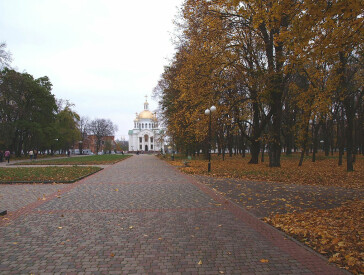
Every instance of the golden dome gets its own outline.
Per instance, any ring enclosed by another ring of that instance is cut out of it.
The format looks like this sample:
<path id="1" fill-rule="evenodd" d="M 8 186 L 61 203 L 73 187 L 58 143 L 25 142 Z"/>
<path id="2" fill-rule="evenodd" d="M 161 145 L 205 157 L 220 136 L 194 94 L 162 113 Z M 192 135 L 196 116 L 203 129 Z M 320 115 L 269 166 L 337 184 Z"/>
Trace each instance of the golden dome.
<path id="1" fill-rule="evenodd" d="M 155 117 L 154 114 L 148 110 L 145 110 L 141 112 L 138 117 L 140 119 L 153 119 L 154 121 Z"/>

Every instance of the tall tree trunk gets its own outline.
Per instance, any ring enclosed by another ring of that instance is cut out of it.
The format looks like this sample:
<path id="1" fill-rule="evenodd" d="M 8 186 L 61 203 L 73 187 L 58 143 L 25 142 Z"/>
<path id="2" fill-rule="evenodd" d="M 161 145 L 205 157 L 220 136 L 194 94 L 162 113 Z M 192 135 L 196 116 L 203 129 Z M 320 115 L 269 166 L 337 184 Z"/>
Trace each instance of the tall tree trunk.
<path id="1" fill-rule="evenodd" d="M 246 144 L 243 134 L 242 137 L 242 157 L 245 158 L 246 156 L 246 151 L 245 153 L 246 149 Z"/>
<path id="2" fill-rule="evenodd" d="M 280 135 L 281 127 L 281 111 L 282 113 L 281 107 L 280 100 L 276 99 L 275 109 L 276 109 L 272 116 L 273 121 L 272 122 L 272 128 L 270 132 L 271 135 L 270 140 L 270 150 L 269 167 L 280 167 L 281 147 Z"/>
<path id="3" fill-rule="evenodd" d="M 318 136 L 319 126 L 321 125 L 317 124 L 315 126 L 315 122 L 313 119 L 313 126 L 312 124 L 313 130 L 313 139 L 312 137 L 313 143 L 313 149 L 312 162 L 315 162 L 316 158 L 316 154 L 318 150 L 317 151 L 318 143 Z"/>
<path id="4" fill-rule="evenodd" d="M 348 74 L 347 69 L 347 62 L 348 62 L 346 53 L 342 52 L 339 52 L 340 64 L 339 72 L 340 76 L 340 89 L 341 93 L 345 96 L 343 103 L 345 111 L 346 117 L 346 134 L 345 132 L 346 140 L 347 162 L 347 171 L 353 171 L 353 158 L 352 154 L 353 150 L 353 138 L 354 140 L 353 131 L 354 127 L 355 107 L 354 94 L 353 96 L 350 90 L 347 75 Z"/>
<path id="5" fill-rule="evenodd" d="M 339 154 L 338 164 L 340 167 L 343 163 L 344 145 L 345 141 L 344 140 L 344 123 L 342 119 L 341 118 L 338 122 L 337 129 L 337 138 L 338 140 Z"/>
<path id="6" fill-rule="evenodd" d="M 249 164 L 258 164 L 259 158 L 260 146 L 260 142 L 259 140 L 255 140 L 251 142 L 250 150 L 251 152 L 251 158 L 249 162 Z"/>
<path id="7" fill-rule="evenodd" d="M 354 108 L 354 99 L 348 95 L 345 101 L 344 102 L 346 114 L 347 121 L 346 134 L 346 142 L 347 162 L 347 171 L 352 171 L 354 170 L 353 163 L 353 141 L 354 117 L 355 113 Z"/>
<path id="8" fill-rule="evenodd" d="M 304 132 L 305 130 L 303 137 L 303 145 L 301 151 L 300 158 L 298 166 L 302 166 L 303 162 L 306 149 L 308 141 L 309 125 L 309 121 L 307 121 L 307 123 Z"/>
<path id="9" fill-rule="evenodd" d="M 272 102 L 271 106 L 272 110 L 272 126 L 270 132 L 270 147 L 269 145 L 270 150 L 269 167 L 280 167 L 281 147 L 281 135 L 282 113 L 282 104 L 283 88 L 284 90 L 283 83 L 283 78 L 282 73 L 274 73 L 270 81 L 271 89 L 271 98 Z"/>

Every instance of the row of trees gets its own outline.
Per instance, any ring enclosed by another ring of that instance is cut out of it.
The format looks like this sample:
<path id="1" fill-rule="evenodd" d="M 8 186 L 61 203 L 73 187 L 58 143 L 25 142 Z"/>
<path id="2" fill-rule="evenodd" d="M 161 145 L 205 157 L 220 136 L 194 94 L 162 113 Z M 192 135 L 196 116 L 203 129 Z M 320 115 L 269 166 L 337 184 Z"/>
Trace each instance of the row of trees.
<path id="1" fill-rule="evenodd" d="M 9 68 L 11 57 L 10 53 L 4 50 L 6 46 L 3 42 L 0 47 L 0 150 L 9 149 L 19 157 L 22 153 L 26 153 L 31 149 L 36 149 L 41 152 L 52 152 L 55 150 L 67 151 L 80 141 L 84 140 L 88 134 L 94 134 L 97 138 L 97 149 L 99 149 L 102 136 L 113 135 L 117 128 L 110 120 L 101 119 L 97 119 L 90 121 L 86 118 L 82 118 L 72 109 L 73 105 L 64 100 L 57 100 L 52 93 L 52 84 L 47 76 L 35 79 L 33 76 L 27 73 L 21 73 Z"/>
<path id="2" fill-rule="evenodd" d="M 208 120 L 204 115 L 204 110 L 215 104 L 218 111 L 213 116 L 214 139 L 220 152 L 224 152 L 228 148 L 231 155 L 234 148 L 244 153 L 247 146 L 251 153 L 250 163 L 258 163 L 260 152 L 267 147 L 269 155 L 269 167 L 279 167 L 283 147 L 289 155 L 294 149 L 300 149 L 302 153 L 300 165 L 303 159 L 303 154 L 310 146 L 315 153 L 321 143 L 327 153 L 338 148 L 341 158 L 345 149 L 347 153 L 347 170 L 353 170 L 353 153 L 364 153 L 363 44 L 363 8 L 360 0 L 329 0 L 321 1 L 309 0 L 257 1 L 243 0 L 185 0 L 178 23 L 178 50 L 170 64 L 165 70 L 155 90 L 155 95 L 159 97 L 161 112 L 170 135 L 178 148 L 190 153 L 206 148 Z"/>

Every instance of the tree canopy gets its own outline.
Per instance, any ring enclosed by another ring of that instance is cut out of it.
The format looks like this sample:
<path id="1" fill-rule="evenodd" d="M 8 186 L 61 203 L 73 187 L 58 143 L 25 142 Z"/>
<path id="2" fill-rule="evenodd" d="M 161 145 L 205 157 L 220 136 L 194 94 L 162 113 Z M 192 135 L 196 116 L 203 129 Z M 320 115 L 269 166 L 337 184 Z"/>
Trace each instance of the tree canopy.
<path id="1" fill-rule="evenodd" d="M 339 1 L 290 0 L 278 1 L 254 1 L 186 0 L 183 5 L 178 23 L 178 32 L 177 52 L 170 64 L 166 67 L 154 92 L 159 99 L 161 113 L 173 141 L 180 150 L 190 153 L 206 149 L 208 120 L 204 115 L 204 110 L 215 104 L 218 110 L 213 119 L 213 141 L 219 152 L 245 152 L 246 146 L 251 150 L 251 163 L 258 163 L 260 154 L 267 146 L 269 155 L 269 167 L 279 167 L 282 148 L 288 153 L 300 149 L 304 153 L 310 146 L 315 153 L 322 138 L 326 152 L 338 148 L 342 155 L 345 146 L 347 154 L 347 170 L 353 170 L 353 155 L 359 150 L 363 152 L 363 100 L 363 15 L 363 8 L 359 0 Z"/>

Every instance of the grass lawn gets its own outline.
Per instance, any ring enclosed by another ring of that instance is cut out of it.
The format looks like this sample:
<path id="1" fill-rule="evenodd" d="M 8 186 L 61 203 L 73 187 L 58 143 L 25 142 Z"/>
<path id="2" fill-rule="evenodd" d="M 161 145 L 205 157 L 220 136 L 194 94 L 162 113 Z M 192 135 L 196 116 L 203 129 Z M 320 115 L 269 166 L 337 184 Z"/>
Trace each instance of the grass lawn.
<path id="1" fill-rule="evenodd" d="M 114 164 L 131 156 L 129 155 L 118 155 L 106 154 L 104 155 L 81 156 L 74 157 L 70 157 L 58 159 L 46 160 L 40 160 L 25 162 L 18 163 L 15 165 L 103 165 Z"/>
<path id="2" fill-rule="evenodd" d="M 69 167 L 52 167 L 37 167 L 15 168 L 0 168 L 0 183 L 19 182 L 49 182 L 51 183 L 72 182 L 89 175 L 102 170 L 102 168 L 96 167 L 81 167 L 77 166 Z"/>
<path id="3" fill-rule="evenodd" d="M 299 155 L 294 153 L 290 158 L 282 155 L 280 168 L 268 168 L 269 161 L 267 155 L 264 163 L 254 164 L 247 164 L 250 159 L 248 154 L 245 159 L 240 156 L 225 156 L 224 162 L 221 156 L 213 155 L 211 162 L 211 173 L 207 172 L 208 161 L 202 158 L 192 158 L 188 167 L 184 167 L 183 162 L 187 157 L 179 155 L 175 156 L 175 161 L 171 161 L 170 156 L 165 158 L 169 163 L 177 167 L 184 173 L 209 176 L 223 182 L 225 178 L 266 182 L 273 186 L 268 190 L 262 190 L 248 198 L 242 197 L 243 202 L 237 203 L 245 208 L 243 201 L 254 197 L 277 196 L 270 201 L 265 201 L 267 208 L 275 209 L 276 200 L 286 202 L 286 206 L 292 205 L 292 210 L 284 214 L 275 214 L 271 212 L 263 219 L 268 223 L 283 231 L 327 257 L 329 261 L 355 274 L 364 274 L 364 199 L 344 199 L 342 204 L 336 208 L 315 209 L 319 202 L 329 206 L 330 202 L 319 196 L 313 191 L 306 194 L 306 203 L 312 203 L 312 207 L 304 211 L 295 210 L 300 203 L 299 196 L 293 198 L 288 202 L 280 192 L 268 192 L 272 189 L 279 188 L 274 185 L 278 182 L 297 186 L 302 185 L 320 187 L 342 187 L 350 189 L 357 193 L 364 191 L 364 159 L 363 155 L 358 155 L 354 167 L 355 172 L 347 172 L 345 158 L 342 166 L 338 166 L 338 155 L 324 157 L 321 153 L 317 157 L 316 162 L 312 162 L 310 157 L 305 157 L 302 167 L 298 167 Z M 242 188 L 237 180 L 230 189 L 226 190 L 217 184 L 214 188 L 228 198 L 232 199 L 240 194 L 248 194 L 250 190 Z"/>

